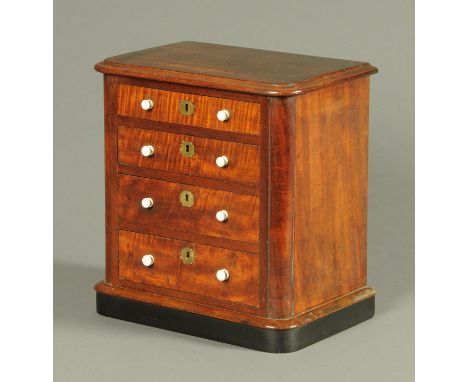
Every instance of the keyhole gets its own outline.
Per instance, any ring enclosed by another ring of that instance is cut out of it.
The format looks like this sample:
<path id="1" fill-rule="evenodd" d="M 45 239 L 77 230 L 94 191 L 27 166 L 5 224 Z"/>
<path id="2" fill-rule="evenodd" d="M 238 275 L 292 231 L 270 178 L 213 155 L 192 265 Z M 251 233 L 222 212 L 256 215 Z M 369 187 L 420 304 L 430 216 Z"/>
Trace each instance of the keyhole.
<path id="1" fill-rule="evenodd" d="M 185 194 L 185 199 L 188 203 L 189 199 L 189 195 L 187 194 Z"/>
<path id="2" fill-rule="evenodd" d="M 184 104 L 185 112 L 188 112 L 188 103 L 186 103 Z"/>
<path id="3" fill-rule="evenodd" d="M 180 250 L 180 258 L 183 262 L 185 264 L 191 264 L 194 262 L 195 258 L 195 253 L 193 249 L 189 247 L 185 247 Z"/>
<path id="4" fill-rule="evenodd" d="M 186 152 L 189 153 L 190 151 L 190 146 L 189 145 L 185 145 Z"/>

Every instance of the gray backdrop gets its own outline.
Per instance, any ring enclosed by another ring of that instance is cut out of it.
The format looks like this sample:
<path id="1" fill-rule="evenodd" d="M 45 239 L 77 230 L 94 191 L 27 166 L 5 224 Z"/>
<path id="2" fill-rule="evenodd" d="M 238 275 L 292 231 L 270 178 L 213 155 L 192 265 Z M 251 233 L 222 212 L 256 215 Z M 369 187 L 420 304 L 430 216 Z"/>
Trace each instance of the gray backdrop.
<path id="1" fill-rule="evenodd" d="M 412 381 L 414 373 L 414 130 L 414 6 L 411 0 L 382 0 L 262 1 L 258 0 L 176 1 L 140 1 L 56 0 L 54 8 L 54 58 L 55 178 L 54 182 L 55 212 L 54 316 L 55 320 L 54 352 L 56 381 L 243 381 Z M 297 53 L 367 61 L 378 67 L 380 72 L 371 79 L 368 268 L 369 284 L 377 289 L 377 310 L 374 319 L 296 353 L 277 355 L 263 353 L 98 316 L 95 312 L 93 286 L 104 275 L 104 219 L 103 92 L 101 75 L 93 71 L 93 65 L 106 57 L 181 40 L 193 40 Z"/>

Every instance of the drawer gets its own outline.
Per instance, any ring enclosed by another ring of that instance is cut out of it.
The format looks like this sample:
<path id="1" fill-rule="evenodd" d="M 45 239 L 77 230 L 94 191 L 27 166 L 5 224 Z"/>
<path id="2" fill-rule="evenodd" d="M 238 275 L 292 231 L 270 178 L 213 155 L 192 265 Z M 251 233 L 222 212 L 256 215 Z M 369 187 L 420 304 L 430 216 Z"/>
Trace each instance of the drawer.
<path id="1" fill-rule="evenodd" d="M 119 231 L 119 277 L 132 282 L 168 288 L 243 304 L 254 306 L 258 306 L 259 300 L 259 273 L 258 256 L 252 254 L 219 248 L 149 235 L 125 231 Z M 217 271 L 226 270 L 223 274 L 228 276 L 227 280 L 221 282 L 217 277 Z M 183 260 L 186 256 L 186 251 L 190 251 L 190 261 Z M 152 257 L 152 262 L 147 259 Z M 142 264 L 145 259 L 146 265 Z"/>
<path id="2" fill-rule="evenodd" d="M 258 243 L 259 237 L 259 200 L 257 196 L 241 194 L 158 180 L 125 175 L 119 175 L 119 219 L 145 225 L 169 227 L 175 230 L 197 233 L 202 235 L 218 237 L 252 243 Z M 227 221 L 218 221 L 217 217 L 221 211 L 227 211 Z M 143 199 L 151 199 L 152 206 L 146 209 L 142 206 Z"/>
<path id="3" fill-rule="evenodd" d="M 169 123 L 194 126 L 211 129 L 254 135 L 260 135 L 260 104 L 256 103 L 184 93 L 120 84 L 117 93 L 117 113 L 122 116 L 138 118 Z M 229 118 L 224 121 L 218 120 L 217 113 L 226 109 L 229 113 Z M 142 109 L 142 100 L 151 100 L 151 108 L 147 110 Z M 180 101 L 189 101 L 191 105 L 184 103 Z M 183 115 L 193 112 L 191 115 Z"/>
<path id="4" fill-rule="evenodd" d="M 239 181 L 246 183 L 259 183 L 259 150 L 258 146 L 197 137 L 129 127 L 119 126 L 118 131 L 118 163 L 140 167 L 224 180 Z"/>
<path id="5" fill-rule="evenodd" d="M 119 273 L 120 277 L 130 281 L 168 288 L 174 288 L 178 285 L 177 276 L 178 260 L 173 251 L 167 246 L 158 246 L 163 239 L 158 241 L 156 237 L 149 235 L 138 234 L 126 231 L 119 231 Z M 156 267 L 147 267 L 143 265 L 142 260 L 143 256 L 151 254 L 157 261 Z M 148 271 L 150 270 L 157 269 L 157 271 Z M 157 247 L 157 253 L 154 251 Z"/>

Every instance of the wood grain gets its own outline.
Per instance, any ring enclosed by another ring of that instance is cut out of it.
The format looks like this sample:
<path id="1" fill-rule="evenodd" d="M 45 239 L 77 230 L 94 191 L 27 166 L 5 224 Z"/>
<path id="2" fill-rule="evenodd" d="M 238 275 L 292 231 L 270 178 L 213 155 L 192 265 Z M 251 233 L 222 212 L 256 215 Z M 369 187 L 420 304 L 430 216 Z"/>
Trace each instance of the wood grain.
<path id="1" fill-rule="evenodd" d="M 270 147 L 269 208 L 269 259 L 268 263 L 269 293 L 268 317 L 285 319 L 291 317 L 293 310 L 293 276 L 292 272 L 294 205 L 293 183 L 294 167 L 294 126 L 295 98 L 270 98 L 269 143 Z"/>
<path id="2" fill-rule="evenodd" d="M 117 116 L 116 119 L 118 125 L 166 132 L 171 133 L 175 132 L 179 134 L 194 135 L 205 138 L 241 143 L 256 145 L 260 145 L 260 137 L 258 136 L 247 134 L 242 134 L 234 132 L 220 131 L 212 129 L 190 126 L 186 126 L 178 124 L 166 123 L 160 121 L 156 122 L 149 120 L 137 119 L 129 117 Z"/>
<path id="3" fill-rule="evenodd" d="M 295 174 L 294 225 L 295 229 L 294 268 L 295 312 L 297 314 L 330 300 L 364 286 L 366 282 L 367 172 L 368 116 L 369 78 L 364 78 L 298 97 L 296 101 Z"/>
<path id="4" fill-rule="evenodd" d="M 260 102 L 261 106 L 261 120 L 260 167 L 260 181 L 259 185 L 260 207 L 259 213 L 260 217 L 259 243 L 259 260 L 260 266 L 259 270 L 260 284 L 260 294 L 259 315 L 268 316 L 269 281 L 268 279 L 269 247 L 269 224 L 270 220 L 269 215 L 270 192 L 269 191 L 270 149 L 269 138 L 270 140 L 269 129 L 269 122 L 270 118 L 269 111 L 269 99 L 264 96 Z"/>
<path id="5" fill-rule="evenodd" d="M 184 125 L 202 127 L 222 131 L 228 131 L 246 134 L 259 135 L 260 131 L 260 104 L 254 103 L 199 95 L 195 94 L 174 92 L 158 89 L 121 84 L 118 88 L 117 101 L 117 115 Z M 182 115 L 179 111 L 179 104 L 181 100 L 191 101 L 196 106 L 193 114 L 189 116 Z M 224 122 L 217 120 L 217 112 L 224 109 L 229 110 L 230 118 Z M 143 99 L 149 99 L 153 101 L 154 107 L 150 110 L 143 110 L 140 104 Z"/>
<path id="6" fill-rule="evenodd" d="M 180 290 L 192 293 L 207 295 L 221 299 L 258 307 L 259 301 L 258 255 L 255 255 L 232 251 L 213 247 L 209 247 L 192 243 L 186 243 L 188 247 L 193 248 L 196 254 L 195 263 L 189 265 L 180 263 L 179 270 Z M 226 282 L 221 282 L 216 279 L 216 272 L 221 269 L 227 269 L 229 273 L 229 278 Z"/>
<path id="7" fill-rule="evenodd" d="M 311 56 L 221 45 L 188 41 L 184 41 L 109 58 L 95 65 L 95 69 L 103 73 L 183 84 L 208 88 L 223 89 L 248 93 L 279 96 L 288 96 L 316 90 L 353 78 L 364 76 L 377 72 L 376 68 L 367 63 L 363 62 Z"/>
<path id="8" fill-rule="evenodd" d="M 177 183 L 181 183 L 189 185 L 194 185 L 203 187 L 228 191 L 244 194 L 255 195 L 259 196 L 260 192 L 258 184 L 243 183 L 228 181 L 222 181 L 214 179 L 194 176 L 177 173 L 168 172 L 164 171 L 133 166 L 122 164 L 118 164 L 117 169 L 119 173 L 149 178 L 159 179 Z"/>
<path id="9" fill-rule="evenodd" d="M 119 187 L 119 218 L 143 225 L 151 225 L 168 227 L 175 231 L 187 231 L 205 235 L 226 238 L 251 243 L 258 243 L 259 237 L 259 198 L 252 195 L 244 195 L 218 190 L 208 189 L 191 185 L 187 185 L 151 179 L 122 175 L 118 175 Z M 183 207 L 180 201 L 180 195 L 181 191 L 190 191 L 194 197 L 194 205 L 190 207 Z M 218 222 L 215 217 L 219 210 L 227 210 L 230 218 L 225 222 Z M 154 201 L 154 206 L 149 209 L 144 209 L 139 202 L 146 197 L 151 197 Z"/>
<path id="10" fill-rule="evenodd" d="M 372 296 L 376 291 L 366 287 L 367 171 L 369 75 L 378 70 L 367 63 L 189 42 L 183 42 L 111 58 L 95 67 L 104 74 L 106 182 L 106 278 L 96 288 L 99 292 L 261 327 L 287 329 L 303 325 Z M 196 262 L 189 265 L 180 261 L 180 249 L 185 246 L 195 248 Z M 181 99 L 195 103 L 195 114 L 185 117 L 178 111 Z M 188 158 L 180 154 L 182 140 L 195 144 L 195 156 Z M 190 208 L 180 204 L 180 191 L 191 191 L 196 203 Z M 220 268 L 227 268 L 231 276 L 227 283 L 218 282 L 214 274 Z M 156 262 L 150 269 L 141 265 L 141 257 L 147 253 L 155 254 Z M 219 109 L 229 109 L 232 115 L 228 122 L 217 121 L 216 114 Z M 149 144 L 155 148 L 154 157 L 145 158 L 140 153 L 141 146 Z M 229 157 L 228 168 L 217 168 L 215 158 L 222 155 Z M 229 220 L 222 224 L 215 219 L 216 211 L 228 210 Z M 150 98 L 155 104 L 151 111 L 141 110 L 140 101 Z M 154 208 L 144 209 L 140 204 L 143 197 L 153 197 Z"/>
<path id="11" fill-rule="evenodd" d="M 136 78 L 132 77 L 118 76 L 118 84 L 123 84 L 141 87 L 145 87 L 164 90 L 181 93 L 186 93 L 217 98 L 221 98 L 241 101 L 253 103 L 262 103 L 265 99 L 265 97 L 260 95 L 234 91 L 235 90 L 225 90 L 217 88 L 216 89 L 203 87 L 194 86 L 182 83 L 170 82 Z"/>
<path id="12" fill-rule="evenodd" d="M 121 278 L 118 283 L 118 287 L 159 296 L 165 296 L 175 300 L 181 300 L 188 304 L 192 303 L 201 304 L 207 306 L 220 308 L 232 311 L 255 315 L 259 315 L 259 307 L 248 305 L 201 294 L 196 294 L 172 288 L 166 288 L 149 284 L 134 282 Z"/>
<path id="13" fill-rule="evenodd" d="M 194 242 L 220 248 L 229 249 L 245 252 L 254 253 L 259 253 L 259 243 L 249 243 L 241 241 L 229 239 L 224 237 L 207 236 L 202 232 L 177 231 L 173 229 L 173 227 L 162 225 L 146 225 L 131 221 L 123 220 L 119 220 L 119 229 L 149 234 L 164 237 L 176 239 L 189 242 Z"/>
<path id="14" fill-rule="evenodd" d="M 134 282 L 165 287 L 184 291 L 194 295 L 202 295 L 233 302 L 258 307 L 259 295 L 258 266 L 258 256 L 251 254 L 193 243 L 126 231 L 119 231 L 120 277 Z M 180 258 L 180 250 L 188 246 L 195 251 L 195 261 L 191 264 L 185 264 Z M 156 259 L 152 267 L 145 267 L 141 262 L 141 258 L 146 254 L 152 254 Z M 230 275 L 227 281 L 221 282 L 216 279 L 217 270 L 226 268 Z"/>
<path id="15" fill-rule="evenodd" d="M 177 271 L 179 260 L 175 253 L 175 249 L 168 245 L 170 239 L 164 239 L 153 236 L 119 230 L 119 277 L 133 282 L 165 287 L 166 288 L 176 288 L 179 284 L 177 277 Z M 144 255 L 153 255 L 155 263 L 150 267 L 145 267 L 141 260 Z"/>
<path id="16" fill-rule="evenodd" d="M 116 285 L 118 278 L 118 240 L 117 225 L 118 217 L 117 170 L 117 137 L 115 120 L 116 114 L 116 94 L 117 78 L 114 76 L 104 75 L 104 123 L 105 175 L 105 226 L 106 238 L 105 242 L 106 252 L 106 282 Z"/>
<path id="17" fill-rule="evenodd" d="M 190 135 L 183 135 L 157 131 L 119 126 L 118 131 L 118 157 L 119 163 L 129 165 L 216 179 L 258 184 L 260 168 L 259 161 L 259 150 L 258 146 L 242 144 L 218 140 L 202 138 Z M 191 158 L 181 154 L 180 147 L 183 142 L 190 142 L 194 147 L 194 154 Z M 154 146 L 155 154 L 149 157 L 144 157 L 139 150 L 146 145 Z M 225 155 L 229 160 L 228 166 L 221 168 L 216 165 L 216 158 Z"/>

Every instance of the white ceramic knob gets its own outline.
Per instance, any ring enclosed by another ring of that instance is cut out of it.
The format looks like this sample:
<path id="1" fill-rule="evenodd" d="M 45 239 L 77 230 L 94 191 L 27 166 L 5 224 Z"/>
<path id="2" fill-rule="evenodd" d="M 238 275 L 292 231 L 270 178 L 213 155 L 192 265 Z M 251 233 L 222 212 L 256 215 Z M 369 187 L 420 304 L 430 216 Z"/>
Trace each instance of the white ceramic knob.
<path id="1" fill-rule="evenodd" d="M 216 272 L 216 277 L 218 281 L 223 282 L 228 280 L 229 278 L 229 273 L 227 269 L 221 269 Z"/>
<path id="2" fill-rule="evenodd" d="M 142 207 L 148 209 L 152 207 L 153 205 L 153 199 L 148 197 L 142 199 L 141 202 Z"/>
<path id="3" fill-rule="evenodd" d="M 217 112 L 217 118 L 218 120 L 223 122 L 228 120 L 230 117 L 230 115 L 229 111 L 224 109 Z"/>
<path id="4" fill-rule="evenodd" d="M 153 255 L 149 254 L 147 254 L 143 256 L 141 260 L 143 265 L 146 267 L 149 267 L 153 265 L 154 263 L 154 259 Z"/>
<path id="5" fill-rule="evenodd" d="M 225 156 L 221 156 L 216 158 L 216 165 L 221 168 L 226 167 L 228 164 L 228 158 Z"/>
<path id="6" fill-rule="evenodd" d="M 146 145 L 141 148 L 141 154 L 145 157 L 149 157 L 153 155 L 154 153 L 154 147 L 150 145 Z"/>
<path id="7" fill-rule="evenodd" d="M 148 111 L 146 110 L 151 110 L 153 107 L 153 101 L 149 99 L 146 99 L 141 101 L 141 107 L 142 109 Z"/>
<path id="8" fill-rule="evenodd" d="M 223 222 L 228 220 L 228 212 L 225 210 L 221 210 L 216 213 L 216 218 L 218 221 Z"/>

